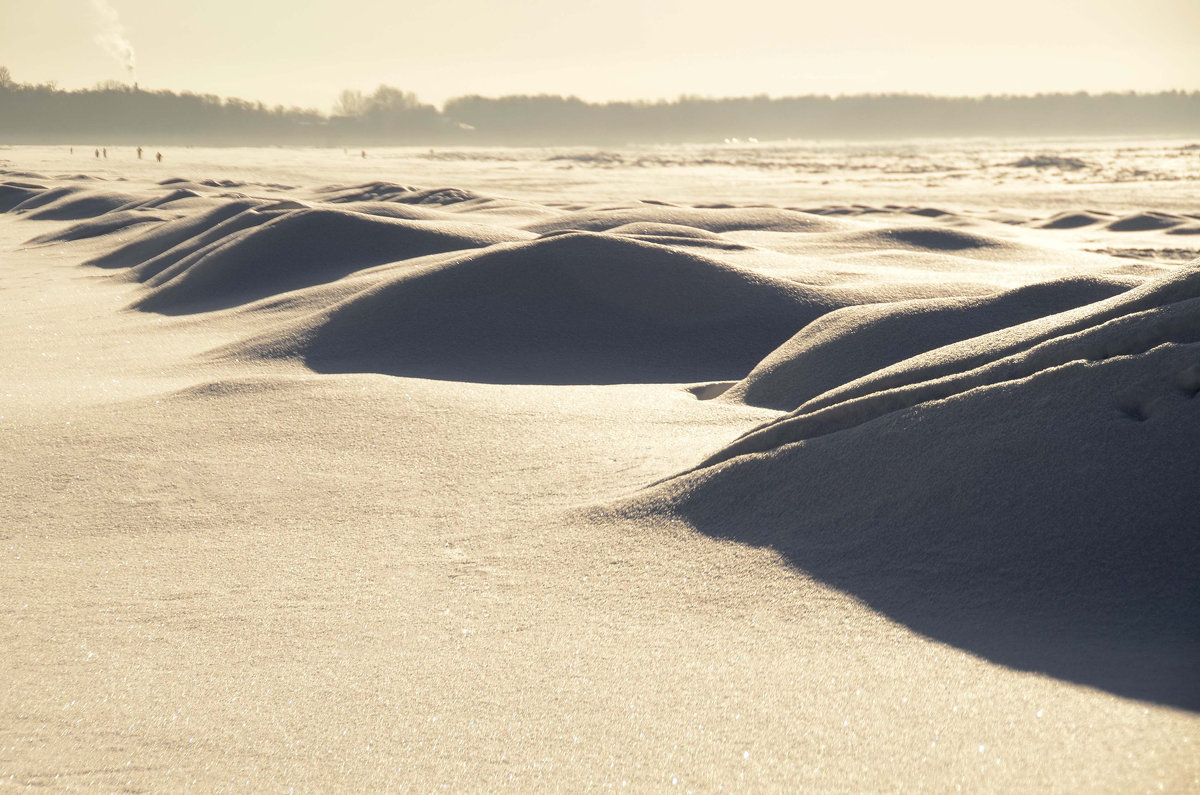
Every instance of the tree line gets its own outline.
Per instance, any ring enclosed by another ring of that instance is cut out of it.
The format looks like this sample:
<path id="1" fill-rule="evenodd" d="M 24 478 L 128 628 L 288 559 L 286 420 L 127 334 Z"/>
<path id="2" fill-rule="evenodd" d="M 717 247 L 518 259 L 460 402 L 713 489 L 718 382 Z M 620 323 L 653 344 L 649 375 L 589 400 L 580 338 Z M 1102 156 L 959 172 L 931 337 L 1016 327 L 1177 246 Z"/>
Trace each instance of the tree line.
<path id="1" fill-rule="evenodd" d="M 52 84 L 24 84 L 14 81 L 6 68 L 0 66 L 0 143 L 106 143 L 110 144 L 379 146 L 384 145 L 599 145 L 710 142 L 730 138 L 770 140 L 941 137 L 1200 134 L 1200 92 L 1038 94 L 1028 96 L 943 97 L 915 94 L 717 98 L 684 95 L 674 100 L 591 103 L 572 96 L 466 96 L 448 100 L 441 109 L 420 101 L 415 94 L 384 85 L 372 93 L 344 90 L 329 113 L 184 91 L 145 90 L 112 80 L 89 89 L 63 90 Z"/>

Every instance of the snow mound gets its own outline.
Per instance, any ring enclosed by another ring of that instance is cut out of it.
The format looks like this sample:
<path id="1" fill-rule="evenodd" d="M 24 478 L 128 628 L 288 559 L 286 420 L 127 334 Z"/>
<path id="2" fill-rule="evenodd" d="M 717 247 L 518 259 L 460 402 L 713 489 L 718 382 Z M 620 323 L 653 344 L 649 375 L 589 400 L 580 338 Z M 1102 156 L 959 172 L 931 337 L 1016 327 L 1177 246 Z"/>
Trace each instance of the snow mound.
<path id="1" fill-rule="evenodd" d="M 602 511 L 643 521 L 659 516 L 676 517 L 713 536 L 772 546 L 797 566 L 921 633 L 1010 667 L 1045 673 L 1123 695 L 1192 709 L 1200 706 L 1200 512 L 1200 283 L 1200 260 L 1171 276 L 1092 304 L 932 351 L 819 398 L 739 439 L 697 467 Z"/>
<path id="2" fill-rule="evenodd" d="M 251 208 L 266 203 L 260 200 L 245 199 L 225 202 L 205 212 L 172 220 L 154 229 L 141 234 L 133 240 L 108 252 L 95 257 L 85 263 L 92 266 L 105 268 L 134 267 L 154 258 L 193 238 L 210 230 L 219 224 Z"/>
<path id="3" fill-rule="evenodd" d="M 916 355 L 956 342 L 1107 298 L 1127 290 L 1130 283 L 1096 278 L 1062 280 L 1036 284 L 991 296 L 921 300 L 847 307 L 819 318 L 763 360 L 747 377 L 724 393 L 724 399 L 764 407 L 790 411 L 829 390 Z"/>
<path id="4" fill-rule="evenodd" d="M 1171 228 L 1187 222 L 1187 218 L 1167 213 L 1148 211 L 1125 216 L 1109 223 L 1106 227 L 1111 231 L 1151 231 Z"/>
<path id="5" fill-rule="evenodd" d="M 521 234 L 475 224 L 442 222 L 432 223 L 390 219 L 331 209 L 307 209 L 287 213 L 237 235 L 220 245 L 178 263 L 183 266 L 158 275 L 151 291 L 133 305 L 138 309 L 168 313 L 225 308 L 287 291 L 333 281 L 358 270 L 414 257 L 480 247 L 523 238 Z"/>
<path id="6" fill-rule="evenodd" d="M 1111 219 L 1102 215 L 1085 211 L 1083 212 L 1063 212 L 1057 214 L 1036 226 L 1042 229 L 1071 229 L 1098 224 Z"/>
<path id="7" fill-rule="evenodd" d="M 682 382 L 742 377 L 765 355 L 817 316 L 846 303 L 846 297 L 745 271 L 691 252 L 617 236 L 575 232 L 491 249 L 402 273 L 323 312 L 224 351 L 229 357 L 287 356 L 300 358 L 320 372 L 370 372 L 418 377 L 498 383 L 591 383 Z"/>
<path id="8" fill-rule="evenodd" d="M 13 208 L 14 212 L 27 213 L 27 217 L 36 220 L 79 220 L 99 216 L 117 209 L 132 209 L 131 205 L 138 206 L 145 198 L 111 191 L 63 188 L 45 192 L 28 200 Z"/>
<path id="9" fill-rule="evenodd" d="M 119 231 L 126 230 L 139 225 L 150 223 L 158 224 L 168 219 L 168 216 L 137 210 L 115 210 L 81 222 L 60 231 L 34 237 L 28 242 L 38 244 L 61 242 L 97 237 Z"/>

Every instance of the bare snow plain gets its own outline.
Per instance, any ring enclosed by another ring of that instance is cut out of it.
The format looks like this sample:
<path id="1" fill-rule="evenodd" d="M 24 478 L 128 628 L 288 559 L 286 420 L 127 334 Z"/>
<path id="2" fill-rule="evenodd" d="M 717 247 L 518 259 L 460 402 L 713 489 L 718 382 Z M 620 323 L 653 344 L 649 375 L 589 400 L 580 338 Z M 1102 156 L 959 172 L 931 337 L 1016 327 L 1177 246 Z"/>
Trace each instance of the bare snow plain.
<path id="1" fill-rule="evenodd" d="M 620 149 L 378 149 L 165 149 L 163 162 L 88 146 L 0 148 L 0 598 L 4 688 L 0 693 L 0 782 L 65 790 L 661 789 L 773 791 L 1195 791 L 1200 785 L 1200 144 L 1190 140 L 749 143 Z"/>

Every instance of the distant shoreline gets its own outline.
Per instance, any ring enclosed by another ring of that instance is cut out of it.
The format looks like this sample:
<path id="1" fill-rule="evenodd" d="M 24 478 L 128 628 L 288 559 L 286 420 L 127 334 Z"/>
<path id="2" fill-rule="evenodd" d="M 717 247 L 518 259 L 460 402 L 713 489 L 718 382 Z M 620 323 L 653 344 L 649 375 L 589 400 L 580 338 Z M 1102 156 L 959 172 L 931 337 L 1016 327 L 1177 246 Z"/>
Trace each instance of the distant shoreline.
<path id="1" fill-rule="evenodd" d="M 636 142 L 604 144 L 573 143 L 513 144 L 457 143 L 432 146 L 425 144 L 382 144 L 368 146 L 368 155 L 391 151 L 434 150 L 434 155 L 451 152 L 466 153 L 494 150 L 533 151 L 630 152 L 678 149 L 759 149 L 764 150 L 818 146 L 866 147 L 883 145 L 898 146 L 1007 145 L 1045 145 L 1160 142 L 1182 144 L 1181 149 L 1200 148 L 1200 133 L 1171 132 L 1121 135 L 1060 135 L 1056 136 L 1006 135 L 940 136 L 881 138 L 800 138 L 745 141 L 739 140 Z M 350 155 L 357 155 L 359 148 L 333 143 L 173 143 L 154 140 L 130 139 L 126 141 L 106 141 L 99 145 L 125 148 L 140 145 L 147 149 L 241 149 L 346 151 Z M 31 147 L 75 147 L 81 156 L 99 144 L 92 140 L 0 142 L 0 151 Z"/>

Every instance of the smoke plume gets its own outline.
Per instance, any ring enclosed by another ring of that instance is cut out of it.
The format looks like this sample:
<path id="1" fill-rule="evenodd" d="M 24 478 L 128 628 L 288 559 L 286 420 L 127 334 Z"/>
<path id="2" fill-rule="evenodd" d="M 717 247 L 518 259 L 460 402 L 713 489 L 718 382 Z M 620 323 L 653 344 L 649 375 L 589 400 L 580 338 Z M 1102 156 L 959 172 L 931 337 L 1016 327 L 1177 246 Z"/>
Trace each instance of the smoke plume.
<path id="1" fill-rule="evenodd" d="M 107 0 L 92 0 L 92 5 L 100 20 L 100 30 L 95 37 L 95 41 L 110 55 L 119 62 L 132 78 L 135 70 L 135 55 L 133 47 L 127 38 L 117 10 L 111 6 Z"/>

